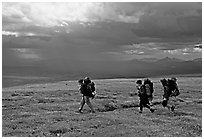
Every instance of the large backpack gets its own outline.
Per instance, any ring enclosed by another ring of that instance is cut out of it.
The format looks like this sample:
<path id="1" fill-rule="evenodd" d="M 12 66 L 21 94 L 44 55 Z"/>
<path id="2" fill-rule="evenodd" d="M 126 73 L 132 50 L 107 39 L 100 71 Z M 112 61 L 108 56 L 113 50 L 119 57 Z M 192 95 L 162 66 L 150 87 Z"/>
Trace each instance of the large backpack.
<path id="1" fill-rule="evenodd" d="M 152 95 L 154 91 L 153 84 L 150 80 L 145 80 L 144 84 L 145 86 L 147 96 L 148 95 Z"/>
<path id="2" fill-rule="evenodd" d="M 171 92 L 171 96 L 175 96 L 175 97 L 179 95 L 180 95 L 180 93 L 176 82 L 170 79 L 168 79 L 168 84 Z"/>
<path id="3" fill-rule="evenodd" d="M 139 97 L 141 97 L 147 95 L 146 92 L 145 85 L 142 85 L 139 90 Z"/>
<path id="4" fill-rule="evenodd" d="M 174 90 L 176 85 L 176 84 L 173 80 L 169 79 L 168 80 L 168 85 L 171 90 Z"/>
<path id="5" fill-rule="evenodd" d="M 154 91 L 154 89 L 153 84 L 154 83 L 150 82 L 150 89 L 152 95 Z"/>
<path id="6" fill-rule="evenodd" d="M 92 82 L 87 85 L 87 89 L 88 89 L 90 93 L 89 92 L 90 96 L 91 98 L 92 96 L 92 100 L 94 98 L 96 94 L 95 90 L 95 86 L 94 82 Z"/>
<path id="7" fill-rule="evenodd" d="M 160 82 L 162 83 L 163 87 L 168 86 L 168 81 L 164 78 L 165 79 L 161 79 Z"/>
<path id="8" fill-rule="evenodd" d="M 96 91 L 95 90 L 95 86 L 94 82 L 91 82 L 89 85 L 92 92 Z"/>
<path id="9" fill-rule="evenodd" d="M 145 90 L 147 95 L 149 96 L 153 93 L 151 93 L 150 85 L 148 84 L 143 85 L 145 86 Z"/>

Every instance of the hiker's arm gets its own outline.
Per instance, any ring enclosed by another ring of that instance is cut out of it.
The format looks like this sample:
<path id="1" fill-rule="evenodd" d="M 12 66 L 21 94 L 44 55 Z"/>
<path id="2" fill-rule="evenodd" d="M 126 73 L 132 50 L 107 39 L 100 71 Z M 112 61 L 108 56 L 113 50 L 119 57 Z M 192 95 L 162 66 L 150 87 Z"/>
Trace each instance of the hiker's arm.
<path id="1" fill-rule="evenodd" d="M 178 91 L 179 91 L 178 86 L 179 85 L 175 84 L 175 90 Z"/>

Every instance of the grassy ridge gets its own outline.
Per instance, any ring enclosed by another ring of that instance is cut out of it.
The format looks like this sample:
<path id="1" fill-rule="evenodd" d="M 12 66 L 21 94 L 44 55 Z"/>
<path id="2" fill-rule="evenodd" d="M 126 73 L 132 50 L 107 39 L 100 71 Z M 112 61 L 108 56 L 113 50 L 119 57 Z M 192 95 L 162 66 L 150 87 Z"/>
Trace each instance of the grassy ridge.
<path id="1" fill-rule="evenodd" d="M 178 83 L 181 93 L 179 101 L 175 99 L 170 103 L 175 103 L 177 106 L 174 113 L 171 112 L 161 106 L 162 91 L 162 87 L 159 82 L 159 78 L 152 78 L 155 87 L 154 100 L 156 110 L 153 114 L 146 108 L 142 114 L 138 114 L 138 98 L 135 94 L 136 90 L 135 85 L 135 79 L 122 79 L 100 80 L 95 80 L 97 90 L 97 94 L 96 98 L 92 100 L 93 105 L 96 111 L 95 115 L 90 112 L 89 108 L 85 105 L 83 115 L 75 112 L 78 109 L 81 96 L 78 91 L 77 81 L 71 81 L 55 83 L 39 84 L 14 87 L 3 89 L 2 96 L 2 136 L 13 136 L 17 137 L 24 136 L 40 137 L 47 136 L 45 137 L 62 136 L 66 137 L 77 136 L 86 137 L 90 136 L 97 137 L 121 137 L 127 136 L 136 137 L 160 136 L 158 137 L 170 136 L 193 137 L 202 136 L 202 94 L 201 90 L 202 86 L 200 77 L 182 77 L 178 79 Z"/>

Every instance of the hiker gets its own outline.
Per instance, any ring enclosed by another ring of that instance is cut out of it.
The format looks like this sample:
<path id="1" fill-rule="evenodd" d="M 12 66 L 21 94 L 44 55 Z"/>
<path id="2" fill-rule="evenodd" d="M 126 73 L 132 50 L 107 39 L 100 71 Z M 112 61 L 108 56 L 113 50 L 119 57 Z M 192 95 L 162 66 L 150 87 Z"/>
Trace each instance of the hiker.
<path id="1" fill-rule="evenodd" d="M 163 107 L 167 107 L 169 110 L 174 111 L 175 107 L 175 106 L 173 103 L 172 105 L 168 104 L 169 102 L 169 98 L 174 96 L 175 97 L 179 95 L 180 94 L 176 81 L 178 80 L 174 77 L 171 77 L 173 78 L 167 80 L 165 79 L 160 80 L 163 86 L 164 90 L 163 100 L 162 103 Z"/>
<path id="2" fill-rule="evenodd" d="M 145 89 L 145 85 L 142 85 L 142 80 L 137 80 L 136 82 L 138 91 L 138 95 L 140 100 L 139 105 L 140 109 L 139 113 L 142 113 L 143 109 L 143 107 L 146 107 L 147 108 L 153 113 L 155 109 L 153 109 L 150 105 L 148 98 L 148 94 L 147 96 Z"/>
<path id="3" fill-rule="evenodd" d="M 82 97 L 82 101 L 81 99 L 80 105 L 79 112 L 82 113 L 83 105 L 84 107 L 85 103 L 90 107 L 92 113 L 96 113 L 95 112 L 92 105 L 90 101 L 90 97 L 91 98 L 95 97 L 92 95 L 92 91 L 91 91 L 90 87 L 88 87 L 89 82 L 90 84 L 90 79 L 85 79 L 83 80 L 82 78 L 83 82 L 80 80 L 78 81 L 80 86 L 80 92 L 83 96 Z"/>
<path id="4" fill-rule="evenodd" d="M 148 78 L 144 80 L 144 84 L 146 93 L 149 101 L 150 105 L 153 106 L 153 101 L 152 103 L 153 99 L 153 95 L 154 89 L 153 88 L 153 84 Z"/>

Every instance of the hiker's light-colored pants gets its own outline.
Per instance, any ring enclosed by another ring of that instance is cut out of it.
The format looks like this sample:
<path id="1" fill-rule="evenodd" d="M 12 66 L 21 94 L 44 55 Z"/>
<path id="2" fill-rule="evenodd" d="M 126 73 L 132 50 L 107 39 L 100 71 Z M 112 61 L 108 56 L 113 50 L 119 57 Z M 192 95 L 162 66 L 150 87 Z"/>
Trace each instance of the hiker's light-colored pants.
<path id="1" fill-rule="evenodd" d="M 80 107 L 79 110 L 82 110 L 84 105 L 85 105 L 85 103 L 89 106 L 92 112 L 94 111 L 93 107 L 90 101 L 90 97 L 88 96 L 82 96 L 82 99 L 80 103 Z"/>

